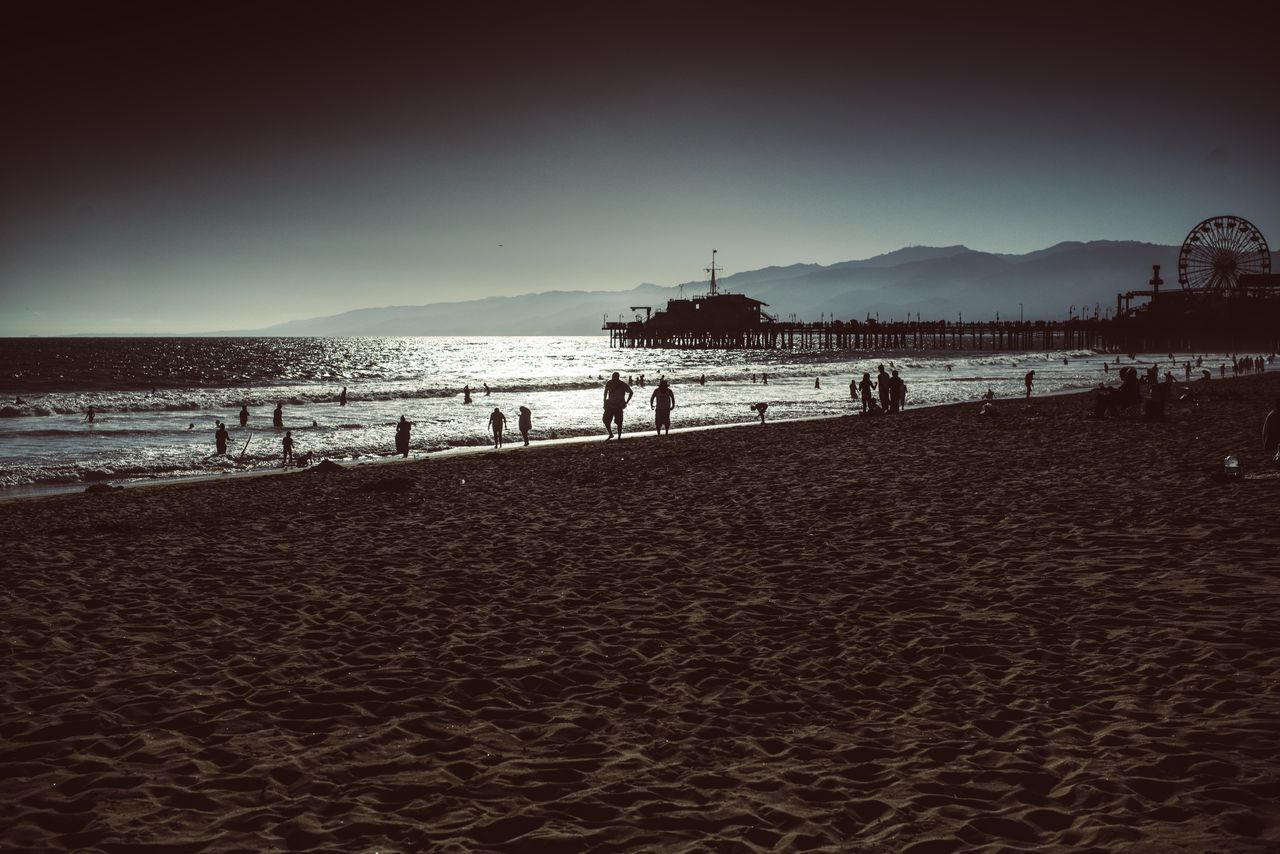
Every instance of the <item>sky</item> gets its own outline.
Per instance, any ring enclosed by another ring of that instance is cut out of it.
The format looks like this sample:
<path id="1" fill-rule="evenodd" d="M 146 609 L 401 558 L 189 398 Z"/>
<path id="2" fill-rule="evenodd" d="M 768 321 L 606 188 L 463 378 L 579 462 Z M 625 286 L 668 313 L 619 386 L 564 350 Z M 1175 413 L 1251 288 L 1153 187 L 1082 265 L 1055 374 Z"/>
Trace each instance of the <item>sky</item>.
<path id="1" fill-rule="evenodd" d="M 1177 245 L 1200 220 L 1223 213 L 1244 216 L 1280 245 L 1280 115 L 1266 7 L 1247 3 L 1187 16 L 1168 6 L 922 4 L 776 3 L 749 12 L 743 3 L 159 4 L 42 3 L 7 15 L 0 45 L 6 115 L 0 171 L 0 336 L 239 330 L 370 306 L 411 305 L 550 290 L 616 290 L 700 279 L 713 247 L 726 273 L 799 262 L 834 263 L 917 245 L 964 245 L 993 252 L 1026 252 L 1067 240 L 1122 239 Z"/>

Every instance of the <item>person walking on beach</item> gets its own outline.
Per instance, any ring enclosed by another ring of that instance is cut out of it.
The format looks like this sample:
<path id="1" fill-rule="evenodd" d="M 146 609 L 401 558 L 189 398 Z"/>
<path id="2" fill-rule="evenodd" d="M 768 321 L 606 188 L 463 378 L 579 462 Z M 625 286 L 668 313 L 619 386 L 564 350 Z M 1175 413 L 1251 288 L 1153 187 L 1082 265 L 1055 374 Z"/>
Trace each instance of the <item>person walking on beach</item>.
<path id="1" fill-rule="evenodd" d="M 347 387 L 343 387 L 340 393 L 339 398 L 339 405 L 343 406 L 347 405 Z"/>
<path id="2" fill-rule="evenodd" d="M 529 433 L 532 427 L 531 418 L 531 410 L 525 406 L 519 406 L 518 427 L 526 447 L 530 444 L 529 439 Z"/>
<path id="3" fill-rule="evenodd" d="M 1278 397 L 1273 408 L 1265 418 L 1262 432 L 1263 446 L 1263 453 L 1265 460 L 1280 467 L 1280 397 Z"/>
<path id="4" fill-rule="evenodd" d="M 464 385 L 463 394 L 463 404 L 469 404 L 472 402 L 471 395 L 471 390 L 468 385 Z"/>
<path id="5" fill-rule="evenodd" d="M 242 428 L 246 427 L 249 417 L 249 412 L 247 408 L 247 404 L 243 404 L 239 414 L 239 423 Z"/>
<path id="6" fill-rule="evenodd" d="M 287 431 L 282 440 L 283 454 L 282 466 L 287 466 L 293 459 L 293 449 L 294 443 L 291 435 L 291 431 Z"/>
<path id="7" fill-rule="evenodd" d="M 407 458 L 410 441 L 411 425 L 402 413 L 399 421 L 396 426 L 395 444 L 396 452 Z"/>
<path id="8" fill-rule="evenodd" d="M 872 395 L 872 391 L 875 387 L 875 383 L 871 380 L 869 372 L 864 372 L 858 386 L 860 392 L 861 402 L 861 410 L 864 414 L 869 411 L 873 400 Z"/>
<path id="9" fill-rule="evenodd" d="M 630 385 L 621 380 L 619 372 L 614 372 L 611 379 L 604 386 L 604 413 L 603 420 L 609 434 L 606 441 L 615 438 L 611 424 L 617 423 L 618 431 L 618 438 L 622 438 L 623 413 L 634 393 Z"/>
<path id="10" fill-rule="evenodd" d="M 215 435 L 216 454 L 221 456 L 226 454 L 229 438 L 229 433 L 222 421 L 216 422 L 217 428 Z"/>
<path id="11" fill-rule="evenodd" d="M 489 418 L 488 424 L 493 433 L 494 439 L 494 449 L 500 448 L 502 444 L 503 432 L 506 420 L 505 415 L 501 412 L 500 408 L 495 407 Z"/>
<path id="12" fill-rule="evenodd" d="M 675 398 L 674 393 L 665 379 L 661 379 L 658 386 L 651 395 L 651 409 L 655 409 L 655 428 L 657 435 L 661 435 L 664 428 L 669 436 L 670 418 L 671 411 L 675 406 Z"/>
<path id="13" fill-rule="evenodd" d="M 879 364 L 876 382 L 881 409 L 887 412 L 889 411 L 890 395 L 891 387 L 889 374 L 887 373 L 883 364 Z"/>
<path id="14" fill-rule="evenodd" d="M 1035 372 L 1036 371 L 1032 370 L 1027 372 L 1024 378 L 1026 393 L 1026 398 L 1028 401 L 1031 397 Z"/>
<path id="15" fill-rule="evenodd" d="M 283 422 L 282 403 L 278 402 L 273 414 L 273 427 L 278 429 L 283 427 Z"/>

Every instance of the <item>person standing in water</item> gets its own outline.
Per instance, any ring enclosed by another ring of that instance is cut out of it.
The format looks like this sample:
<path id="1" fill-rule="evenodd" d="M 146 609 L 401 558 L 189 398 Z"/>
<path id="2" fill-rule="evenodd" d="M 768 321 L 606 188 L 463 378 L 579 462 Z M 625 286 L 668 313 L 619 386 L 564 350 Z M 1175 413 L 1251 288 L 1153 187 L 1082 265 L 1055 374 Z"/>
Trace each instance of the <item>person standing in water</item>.
<path id="1" fill-rule="evenodd" d="M 239 423 L 242 428 L 246 427 L 249 417 L 249 412 L 247 408 L 247 403 L 241 406 L 242 407 L 239 413 Z"/>
<path id="2" fill-rule="evenodd" d="M 287 431 L 282 440 L 283 454 L 282 466 L 287 466 L 293 459 L 293 449 L 294 443 L 291 435 L 291 431 Z"/>
<path id="3" fill-rule="evenodd" d="M 532 427 L 531 416 L 531 410 L 525 406 L 520 406 L 519 411 L 518 426 L 523 440 L 524 446 L 530 445 L 529 436 Z"/>
<path id="4" fill-rule="evenodd" d="M 396 452 L 407 458 L 410 440 L 411 423 L 402 415 L 396 427 L 395 444 Z"/>
<path id="5" fill-rule="evenodd" d="M 888 375 L 883 364 L 879 364 L 876 381 L 876 385 L 881 407 L 885 412 L 889 412 L 891 386 L 889 373 Z"/>
<path id="6" fill-rule="evenodd" d="M 664 428 L 669 436 L 671 410 L 675 408 L 675 396 L 666 379 L 661 379 L 651 396 L 651 409 L 655 409 L 655 427 L 657 435 L 661 435 Z"/>
<path id="7" fill-rule="evenodd" d="M 215 434 L 216 455 L 226 455 L 229 437 L 229 433 L 222 421 L 216 422 L 217 428 Z"/>
<path id="8" fill-rule="evenodd" d="M 278 429 L 283 427 L 283 420 L 282 403 L 278 402 L 273 414 L 273 427 Z"/>
<path id="9" fill-rule="evenodd" d="M 488 423 L 494 437 L 494 449 L 501 448 L 503 437 L 503 431 L 506 420 L 505 415 L 501 412 L 500 408 L 495 407 L 489 418 Z"/>
<path id="10" fill-rule="evenodd" d="M 339 405 L 344 407 L 347 403 L 347 387 L 343 387 L 340 393 L 339 398 Z"/>
<path id="11" fill-rule="evenodd" d="M 94 423 L 96 415 L 95 407 L 92 405 L 88 405 L 85 421 L 90 424 Z"/>
<path id="12" fill-rule="evenodd" d="M 491 390 L 487 383 L 483 383 L 484 391 L 485 396 L 491 396 Z"/>
<path id="13" fill-rule="evenodd" d="M 471 390 L 468 385 L 464 385 L 463 394 L 463 404 L 469 404 L 472 402 L 471 397 Z"/>
<path id="14" fill-rule="evenodd" d="M 609 434 L 606 441 L 613 439 L 614 435 L 612 424 L 616 423 L 618 430 L 618 439 L 622 436 L 623 415 L 625 408 L 633 396 L 633 390 L 629 384 L 621 380 L 619 372 L 614 372 L 610 380 L 606 382 L 604 389 L 604 413 L 603 420 Z"/>
<path id="15" fill-rule="evenodd" d="M 820 389 L 820 377 L 815 377 L 815 383 L 814 388 L 816 389 Z"/>
<path id="16" fill-rule="evenodd" d="M 1036 371 L 1032 370 L 1027 372 L 1024 378 L 1026 393 L 1026 398 L 1028 401 L 1031 397 L 1035 372 Z"/>
<path id="17" fill-rule="evenodd" d="M 861 410 L 864 414 L 871 409 L 872 399 L 872 391 L 875 387 L 875 383 L 871 380 L 869 372 L 864 372 L 861 380 L 858 385 L 861 401 Z"/>

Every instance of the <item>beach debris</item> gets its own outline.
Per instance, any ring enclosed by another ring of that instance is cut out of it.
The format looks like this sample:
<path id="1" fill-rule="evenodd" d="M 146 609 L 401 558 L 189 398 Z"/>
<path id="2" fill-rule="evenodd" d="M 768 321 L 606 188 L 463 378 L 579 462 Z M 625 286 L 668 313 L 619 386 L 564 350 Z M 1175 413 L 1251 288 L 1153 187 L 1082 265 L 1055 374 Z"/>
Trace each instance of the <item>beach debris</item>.
<path id="1" fill-rule="evenodd" d="M 1239 459 L 1236 455 L 1228 455 L 1223 462 L 1223 475 L 1229 479 L 1237 479 L 1242 477 L 1243 473 L 1243 468 Z"/>
<path id="2" fill-rule="evenodd" d="M 343 471 L 345 467 L 326 458 L 314 466 L 313 471 L 322 472 L 326 472 Z"/>

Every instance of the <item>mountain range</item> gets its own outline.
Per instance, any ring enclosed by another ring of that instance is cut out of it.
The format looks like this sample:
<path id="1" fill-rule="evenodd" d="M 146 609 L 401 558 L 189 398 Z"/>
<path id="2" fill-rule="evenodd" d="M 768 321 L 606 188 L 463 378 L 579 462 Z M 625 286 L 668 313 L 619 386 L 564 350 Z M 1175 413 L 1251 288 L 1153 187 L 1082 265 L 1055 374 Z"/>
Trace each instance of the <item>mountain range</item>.
<path id="1" fill-rule="evenodd" d="M 825 318 L 901 320 L 918 313 L 924 319 L 951 319 L 963 314 L 974 320 L 1018 317 L 1020 309 L 1026 319 L 1063 319 L 1074 304 L 1078 313 L 1114 305 L 1116 292 L 1146 288 L 1153 264 L 1161 264 L 1166 288 L 1177 288 L 1176 265 L 1179 247 L 1127 241 L 1066 242 L 1021 255 L 980 252 L 961 245 L 942 247 L 912 246 L 867 259 L 829 264 L 792 264 L 736 273 L 717 279 L 721 291 L 743 293 L 767 303 L 774 317 L 813 320 Z M 706 281 L 664 286 L 646 283 L 626 291 L 555 291 L 445 303 L 364 308 L 330 316 L 295 320 L 261 329 L 219 334 L 283 336 L 447 335 L 583 335 L 599 333 L 604 319 L 632 319 L 631 305 L 662 309 L 668 299 L 705 293 Z"/>

